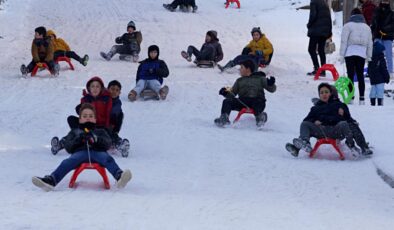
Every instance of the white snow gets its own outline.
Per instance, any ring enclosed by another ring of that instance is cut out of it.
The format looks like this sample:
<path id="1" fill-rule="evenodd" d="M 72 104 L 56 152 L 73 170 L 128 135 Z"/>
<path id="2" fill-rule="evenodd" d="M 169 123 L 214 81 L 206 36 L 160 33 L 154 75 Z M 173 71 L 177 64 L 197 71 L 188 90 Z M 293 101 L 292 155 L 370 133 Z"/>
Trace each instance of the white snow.
<path id="1" fill-rule="evenodd" d="M 241 1 L 241 9 L 224 9 L 223 0 L 196 1 L 200 10 L 195 14 L 166 11 L 162 6 L 163 1 L 149 0 L 55 1 L 33 0 L 9 0 L 1 6 L 0 17 L 0 70 L 0 106 L 0 153 L 1 157 L 0 182 L 0 229 L 196 229 L 228 230 L 233 229 L 364 229 L 387 230 L 394 228 L 394 192 L 376 173 L 376 165 L 394 177 L 393 130 L 394 100 L 386 98 L 384 107 L 349 105 L 353 117 L 361 123 L 361 127 L 375 151 L 372 159 L 338 161 L 335 152 L 330 147 L 322 148 L 316 159 L 309 159 L 305 153 L 294 159 L 284 148 L 284 144 L 298 135 L 300 123 L 312 106 L 310 99 L 317 96 L 317 84 L 322 83 L 304 75 L 312 66 L 307 50 L 306 26 L 309 11 L 294 9 L 310 2 L 306 0 L 257 0 Z M 115 189 L 113 177 L 111 190 L 105 190 L 98 174 L 93 171 L 85 171 L 79 176 L 77 189 L 67 188 L 71 173 L 51 192 L 45 192 L 31 184 L 31 177 L 49 174 L 68 155 L 64 150 L 54 157 L 50 152 L 49 144 L 51 137 L 64 135 L 68 132 L 67 116 L 73 114 L 87 80 L 94 75 L 102 77 L 106 83 L 117 78 L 123 85 L 121 98 L 125 115 L 121 136 L 131 139 L 131 157 L 114 156 L 120 167 L 132 169 L 133 178 L 124 190 Z M 251 38 L 250 29 L 259 25 L 274 45 L 275 52 L 272 63 L 265 71 L 277 79 L 278 91 L 273 94 L 267 93 L 268 122 L 262 131 L 256 130 L 254 116 L 244 115 L 236 126 L 222 129 L 213 125 L 213 119 L 219 116 L 222 98 L 217 91 L 223 86 L 231 86 L 238 76 L 237 67 L 221 75 L 218 69 L 200 69 L 185 61 L 179 53 L 190 44 L 200 47 L 208 30 L 216 29 L 225 54 L 223 64 L 237 55 Z M 157 44 L 160 48 L 160 58 L 166 61 L 170 69 L 170 77 L 164 81 L 171 89 L 166 101 L 139 101 L 132 103 L 127 100 L 128 91 L 135 85 L 136 64 L 120 61 L 115 56 L 110 63 L 98 57 L 99 51 L 107 51 L 114 43 L 114 38 L 125 32 L 128 20 L 133 20 L 143 35 L 141 58 L 145 58 L 149 44 Z M 23 79 L 18 69 L 22 63 L 28 64 L 31 59 L 30 49 L 35 27 L 42 25 L 54 29 L 58 36 L 64 38 L 77 53 L 91 55 L 88 66 L 84 67 L 74 61 L 76 71 L 69 71 L 64 64 L 59 77 L 53 78 L 41 71 L 38 77 Z M 340 73 L 345 73 L 337 61 L 338 51 L 328 57 L 328 63 L 335 63 Z M 339 23 L 334 28 L 334 39 L 338 48 L 341 28 Z M 370 92 L 368 82 L 366 96 Z M 333 82 L 329 75 L 326 81 Z"/>

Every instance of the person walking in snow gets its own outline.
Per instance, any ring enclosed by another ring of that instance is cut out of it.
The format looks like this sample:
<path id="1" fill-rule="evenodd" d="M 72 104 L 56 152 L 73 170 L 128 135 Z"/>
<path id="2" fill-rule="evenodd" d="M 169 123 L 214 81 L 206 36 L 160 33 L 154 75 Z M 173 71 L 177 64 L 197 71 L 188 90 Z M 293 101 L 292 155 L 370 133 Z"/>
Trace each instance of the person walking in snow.
<path id="1" fill-rule="evenodd" d="M 86 103 L 81 105 L 79 113 L 79 125 L 71 130 L 64 139 L 64 146 L 71 155 L 70 157 L 62 161 L 62 162 L 51 174 L 44 177 L 33 177 L 32 182 L 34 185 L 46 191 L 50 191 L 71 171 L 77 168 L 83 163 L 95 162 L 106 168 L 113 176 L 117 182 L 117 188 L 124 188 L 131 179 L 132 175 L 129 169 L 124 170 L 120 169 L 114 159 L 106 152 L 111 147 L 111 139 L 106 130 L 101 128 L 96 127 L 96 120 L 95 107 L 90 104 Z"/>
<path id="2" fill-rule="evenodd" d="M 370 101 L 372 106 L 376 106 L 376 98 L 377 100 L 377 106 L 383 106 L 384 94 L 384 83 L 390 83 L 390 77 L 389 73 L 387 69 L 386 61 L 384 53 L 385 48 L 380 41 L 375 41 L 373 47 L 373 52 L 372 59 L 368 65 L 368 76 L 370 80 L 371 87 L 370 92 Z"/>
<path id="3" fill-rule="evenodd" d="M 265 72 L 253 72 L 256 69 L 255 64 L 252 60 L 246 60 L 240 63 L 240 73 L 241 77 L 236 80 L 232 88 L 226 88 L 224 87 L 220 89 L 219 94 L 225 97 L 222 104 L 221 112 L 221 116 L 213 121 L 217 126 L 221 127 L 230 124 L 229 117 L 232 110 L 240 111 L 241 109 L 249 107 L 255 111 L 256 125 L 260 128 L 267 120 L 267 115 L 264 111 L 266 104 L 266 100 L 264 90 L 272 93 L 276 91 L 275 79 L 274 77 L 266 78 Z"/>
<path id="4" fill-rule="evenodd" d="M 370 0 L 359 0 L 359 1 L 361 5 L 361 9 L 367 25 L 370 26 L 372 23 L 373 15 L 376 7 L 375 3 L 374 3 Z"/>
<path id="5" fill-rule="evenodd" d="M 157 99 L 165 100 L 168 93 L 168 86 L 161 87 L 164 78 L 168 77 L 169 73 L 168 67 L 164 61 L 159 59 L 159 47 L 155 45 L 151 45 L 148 49 L 148 58 L 143 61 L 141 61 L 137 71 L 136 78 L 136 86 L 129 92 L 128 99 L 132 102 L 136 100 L 143 90 L 149 89 L 155 92 L 157 96 Z"/>
<path id="6" fill-rule="evenodd" d="M 199 50 L 194 46 L 190 45 L 187 50 L 187 52 L 182 50 L 181 54 L 183 58 L 184 58 L 189 62 L 190 62 L 193 54 L 196 58 L 196 62 L 203 61 L 212 61 L 216 63 L 217 63 L 223 59 L 223 53 L 221 45 L 218 38 L 217 37 L 217 32 L 213 30 L 211 30 L 206 33 L 205 39 L 205 43 L 202 46 L 200 50 Z"/>
<path id="7" fill-rule="evenodd" d="M 140 50 L 141 50 L 140 46 L 142 41 L 142 35 L 140 31 L 136 31 L 136 27 L 134 22 L 130 21 L 127 25 L 127 33 L 125 33 L 121 36 L 116 38 L 115 42 L 120 45 L 114 45 L 108 53 L 100 52 L 101 56 L 108 61 L 110 61 L 112 57 L 116 54 L 119 54 L 119 59 L 128 61 L 132 60 L 134 62 L 138 62 Z"/>
<path id="8" fill-rule="evenodd" d="M 364 18 L 360 9 L 354 8 L 351 13 L 351 16 L 348 22 L 344 25 L 341 36 L 341 44 L 340 49 L 341 63 L 346 62 L 347 75 L 353 83 L 354 81 L 354 75 L 356 74 L 358 82 L 359 96 L 359 104 L 364 106 L 365 102 L 364 94 L 365 90 L 364 71 L 365 60 L 371 61 L 373 44 L 371 31 L 369 27 L 365 22 Z"/>
<path id="9" fill-rule="evenodd" d="M 27 75 L 27 74 L 32 72 L 36 65 L 42 69 L 44 63 L 46 64 L 53 75 L 58 75 L 60 69 L 58 64 L 54 63 L 54 47 L 51 41 L 47 36 L 46 28 L 41 26 L 36 28 L 34 38 L 32 44 L 31 52 L 33 57 L 33 59 L 27 67 L 23 64 L 20 69 L 23 75 Z"/>
<path id="10" fill-rule="evenodd" d="M 316 52 L 316 48 L 320 59 L 320 63 L 322 67 L 326 63 L 326 59 L 325 48 L 326 40 L 332 36 L 332 24 L 330 11 L 328 6 L 325 0 L 311 0 L 310 5 L 310 11 L 309 20 L 307 24 L 308 31 L 307 35 L 309 39 L 308 51 L 313 63 L 313 70 L 306 75 L 315 75 L 320 66 Z M 321 72 L 321 76 L 325 76 L 325 72 Z"/>
<path id="11" fill-rule="evenodd" d="M 71 58 L 77 61 L 84 66 L 86 66 L 89 59 L 89 56 L 85 54 L 83 58 L 82 58 L 77 54 L 73 51 L 71 49 L 69 45 L 61 38 L 57 37 L 54 31 L 52 30 L 47 30 L 47 35 L 51 40 L 54 46 L 54 60 L 55 60 L 59 57 L 66 57 Z"/>
<path id="12" fill-rule="evenodd" d="M 193 14 L 194 13 L 196 12 L 198 8 L 195 2 L 195 0 L 174 0 L 172 3 L 168 4 L 163 4 L 163 7 L 172 12 L 174 12 L 177 8 L 179 6 L 182 12 L 183 11 L 187 12 L 189 7 L 193 8 L 192 9 Z"/>
<path id="13" fill-rule="evenodd" d="M 261 31 L 260 27 L 254 27 L 251 32 L 252 38 L 253 38 L 243 50 L 241 55 L 238 55 L 235 59 L 231 60 L 223 67 L 219 65 L 218 66 L 221 71 L 222 72 L 227 69 L 235 66 L 246 60 L 253 60 L 255 64 L 256 69 L 251 71 L 257 71 L 259 65 L 269 65 L 271 61 L 273 54 L 273 47 L 271 43 L 265 35 Z"/>
<path id="14" fill-rule="evenodd" d="M 391 76 L 393 73 L 393 61 L 392 48 L 394 37 L 394 12 L 390 9 L 390 0 L 381 0 L 380 4 L 375 10 L 373 18 L 371 27 L 374 41 L 379 40 L 385 47 L 385 53 L 387 64 L 388 70 Z"/>

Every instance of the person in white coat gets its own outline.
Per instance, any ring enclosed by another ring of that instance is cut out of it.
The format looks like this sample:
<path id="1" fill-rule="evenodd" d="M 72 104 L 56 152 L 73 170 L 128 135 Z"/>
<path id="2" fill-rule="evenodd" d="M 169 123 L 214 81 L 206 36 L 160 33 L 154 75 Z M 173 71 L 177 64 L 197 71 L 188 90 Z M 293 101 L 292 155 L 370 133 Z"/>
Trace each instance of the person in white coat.
<path id="1" fill-rule="evenodd" d="M 346 67 L 348 76 L 354 83 L 354 75 L 357 75 L 359 94 L 359 105 L 365 105 L 365 100 L 364 96 L 365 88 L 364 76 L 363 75 L 365 62 L 366 60 L 370 61 L 372 56 L 373 43 L 372 39 L 372 35 L 370 27 L 365 23 L 364 17 L 360 9 L 356 8 L 351 11 L 351 16 L 348 22 L 344 25 L 341 36 L 341 44 L 340 49 L 341 63 L 346 62 Z"/>

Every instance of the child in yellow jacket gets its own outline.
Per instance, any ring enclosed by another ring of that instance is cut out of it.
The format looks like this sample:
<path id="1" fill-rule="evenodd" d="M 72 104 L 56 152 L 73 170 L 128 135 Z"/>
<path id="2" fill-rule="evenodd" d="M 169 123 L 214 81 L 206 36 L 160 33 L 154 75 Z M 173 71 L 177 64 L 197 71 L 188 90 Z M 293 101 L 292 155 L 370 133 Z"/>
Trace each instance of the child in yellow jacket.
<path id="1" fill-rule="evenodd" d="M 86 66 L 89 59 L 89 56 L 85 54 L 83 58 L 82 58 L 77 54 L 73 51 L 71 49 L 67 43 L 61 38 L 57 37 L 53 30 L 47 30 L 47 35 L 51 40 L 54 46 L 54 60 L 55 60 L 59 57 L 66 57 L 71 58 L 79 62 L 83 65 Z"/>

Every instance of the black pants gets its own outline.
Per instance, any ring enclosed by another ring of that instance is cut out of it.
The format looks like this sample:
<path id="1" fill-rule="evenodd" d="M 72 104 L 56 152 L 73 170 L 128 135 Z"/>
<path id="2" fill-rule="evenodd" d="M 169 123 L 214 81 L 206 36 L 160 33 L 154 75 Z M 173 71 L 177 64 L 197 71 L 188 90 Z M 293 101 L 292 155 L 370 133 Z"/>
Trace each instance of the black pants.
<path id="1" fill-rule="evenodd" d="M 54 60 L 55 60 L 59 57 L 66 57 L 71 58 L 79 62 L 83 61 L 82 60 L 80 56 L 78 55 L 73 51 L 65 51 L 59 50 L 54 52 Z"/>
<path id="2" fill-rule="evenodd" d="M 47 62 L 43 59 L 42 59 L 38 62 L 44 63 L 46 63 L 47 64 L 50 71 L 53 71 L 55 64 L 55 62 L 53 60 L 48 62 Z M 29 73 L 32 72 L 37 63 L 37 62 L 36 62 L 33 60 L 32 60 L 27 67 Z"/>
<path id="3" fill-rule="evenodd" d="M 357 122 L 355 121 L 348 121 L 349 127 L 353 135 L 353 137 L 358 146 L 363 150 L 364 150 L 369 147 L 368 146 L 366 142 L 365 138 Z"/>
<path id="4" fill-rule="evenodd" d="M 115 45 L 112 47 L 110 52 L 112 56 L 116 54 L 125 55 L 130 55 L 139 54 L 140 50 L 140 47 L 136 44 L 131 44 L 127 45 Z"/>
<path id="5" fill-rule="evenodd" d="M 317 69 L 320 67 L 316 52 L 316 48 L 317 48 L 320 59 L 321 65 L 327 64 L 326 63 L 326 57 L 324 49 L 326 40 L 326 37 L 322 37 L 318 36 L 320 37 L 310 37 L 308 49 L 308 51 L 312 60 L 314 68 Z"/>
<path id="6" fill-rule="evenodd" d="M 240 98 L 227 98 L 223 100 L 221 112 L 222 114 L 224 113 L 229 115 L 232 110 L 240 111 L 241 109 L 246 108 L 246 106 L 242 104 L 242 103 L 246 104 L 249 108 L 251 108 L 255 111 L 255 115 L 259 114 L 264 111 L 266 105 L 265 104 L 265 99 L 259 97 L 259 98 L 242 97 Z"/>
<path id="7" fill-rule="evenodd" d="M 176 9 L 179 5 L 186 5 L 194 7 L 196 6 L 195 1 L 196 0 L 175 0 L 170 4 L 172 8 Z"/>
<path id="8" fill-rule="evenodd" d="M 364 70 L 365 59 L 359 56 L 352 56 L 348 57 L 345 57 L 345 59 L 347 71 L 348 76 L 354 84 L 354 75 L 356 74 L 357 76 L 359 92 L 359 96 L 363 98 L 364 98 L 365 86 L 364 78 L 363 74 Z M 352 90 L 352 87 L 349 88 Z"/>
<path id="9" fill-rule="evenodd" d="M 213 61 L 214 59 L 215 52 L 214 48 L 209 46 L 204 49 L 200 51 L 195 47 L 193 46 L 189 46 L 187 50 L 188 55 L 191 57 L 192 55 L 193 54 L 199 62 L 201 60 Z"/>

